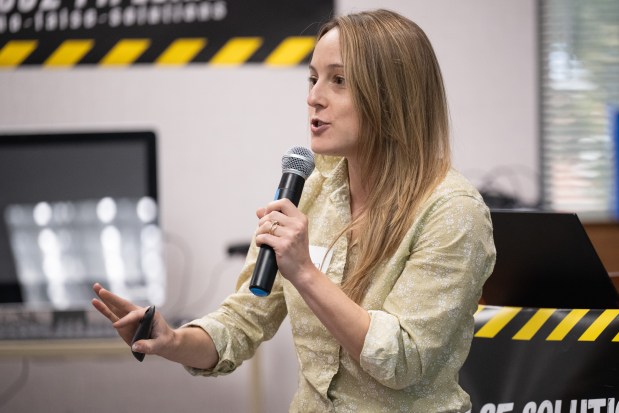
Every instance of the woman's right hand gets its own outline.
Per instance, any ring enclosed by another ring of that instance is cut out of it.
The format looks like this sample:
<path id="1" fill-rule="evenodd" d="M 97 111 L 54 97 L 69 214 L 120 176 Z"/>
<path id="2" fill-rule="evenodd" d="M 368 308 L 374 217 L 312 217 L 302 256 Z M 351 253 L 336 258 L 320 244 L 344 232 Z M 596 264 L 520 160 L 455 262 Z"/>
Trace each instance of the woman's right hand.
<path id="1" fill-rule="evenodd" d="M 201 328 L 184 328 L 172 329 L 157 310 L 154 316 L 151 339 L 139 340 L 132 347 L 132 351 L 140 353 L 158 355 L 172 361 L 200 369 L 211 369 L 217 364 L 219 356 L 213 341 L 206 331 Z M 138 306 L 103 288 L 100 284 L 95 283 L 93 289 L 99 299 L 92 299 L 93 306 L 102 314 L 111 321 L 113 326 L 124 341 L 130 345 L 136 330 L 145 313 L 146 308 Z"/>
<path id="2" fill-rule="evenodd" d="M 92 304 L 98 311 L 112 322 L 112 326 L 116 329 L 120 337 L 130 346 L 136 330 L 145 313 L 146 308 L 138 306 L 103 288 L 99 283 L 93 285 L 93 289 L 98 298 L 92 299 Z M 174 331 L 161 316 L 160 312 L 156 311 L 154 317 L 151 339 L 137 341 L 132 348 L 133 351 L 148 354 L 158 354 L 165 352 L 165 348 L 169 347 L 174 339 Z"/>

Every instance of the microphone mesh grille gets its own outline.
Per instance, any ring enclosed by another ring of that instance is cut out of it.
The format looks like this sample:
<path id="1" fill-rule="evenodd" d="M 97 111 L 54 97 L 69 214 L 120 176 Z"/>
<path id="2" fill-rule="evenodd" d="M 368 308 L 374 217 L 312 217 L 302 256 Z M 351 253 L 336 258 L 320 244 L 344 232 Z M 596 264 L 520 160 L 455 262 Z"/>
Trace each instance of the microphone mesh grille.
<path id="1" fill-rule="evenodd" d="M 299 146 L 296 146 L 289 149 L 286 154 L 282 158 L 282 172 L 294 173 L 301 176 L 305 179 L 311 174 L 314 168 L 314 154 L 307 148 Z"/>

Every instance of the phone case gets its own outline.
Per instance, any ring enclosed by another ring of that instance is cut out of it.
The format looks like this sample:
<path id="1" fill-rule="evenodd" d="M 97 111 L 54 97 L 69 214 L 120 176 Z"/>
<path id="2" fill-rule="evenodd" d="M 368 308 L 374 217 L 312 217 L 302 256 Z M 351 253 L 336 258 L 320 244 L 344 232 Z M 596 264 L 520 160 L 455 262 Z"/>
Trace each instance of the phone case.
<path id="1" fill-rule="evenodd" d="M 155 311 L 155 306 L 151 306 L 147 308 L 147 309 L 135 333 L 131 343 L 132 345 L 137 341 L 144 339 L 149 339 L 152 331 L 152 329 Z M 138 361 L 142 362 L 146 354 L 132 351 L 133 354 Z"/>

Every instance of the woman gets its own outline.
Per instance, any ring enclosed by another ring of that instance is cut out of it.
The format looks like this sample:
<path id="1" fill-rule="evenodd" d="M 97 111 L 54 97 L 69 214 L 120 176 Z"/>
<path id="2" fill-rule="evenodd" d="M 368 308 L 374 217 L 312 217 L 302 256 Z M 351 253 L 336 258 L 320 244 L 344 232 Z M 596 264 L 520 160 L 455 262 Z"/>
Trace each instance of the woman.
<path id="1" fill-rule="evenodd" d="M 299 387 L 289 410 L 304 412 L 354 411 L 463 412 L 471 409 L 469 397 L 459 386 L 456 378 L 469 350 L 473 333 L 473 318 L 484 282 L 493 268 L 495 256 L 489 212 L 477 190 L 450 166 L 447 105 L 441 73 L 431 45 L 422 30 L 411 21 L 386 9 L 338 17 L 322 26 L 310 65 L 309 107 L 312 150 L 316 153 L 316 171 L 309 177 L 298 209 L 289 200 L 277 200 L 258 210 L 258 228 L 235 292 L 217 311 L 173 331 L 157 313 L 152 338 L 135 343 L 134 351 L 159 355 L 185 365 L 192 374 L 213 375 L 228 373 L 253 355 L 259 344 L 273 336 L 287 314 L 290 318 L 299 362 Z M 95 307 L 112 321 L 127 343 L 144 311 L 96 285 Z M 264 243 L 275 249 L 280 274 L 268 298 L 256 297 L 247 289 L 259 248 Z"/>

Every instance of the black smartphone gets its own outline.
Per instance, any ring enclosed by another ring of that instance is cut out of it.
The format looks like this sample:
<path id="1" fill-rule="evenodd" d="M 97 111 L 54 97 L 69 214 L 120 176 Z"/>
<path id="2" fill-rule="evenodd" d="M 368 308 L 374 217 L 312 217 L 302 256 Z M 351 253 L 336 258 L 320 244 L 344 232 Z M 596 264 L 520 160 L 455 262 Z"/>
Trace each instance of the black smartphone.
<path id="1" fill-rule="evenodd" d="M 149 339 L 152 331 L 152 329 L 155 311 L 155 305 L 148 307 L 134 335 L 132 340 L 131 345 L 137 341 L 144 339 Z M 133 355 L 138 361 L 142 362 L 146 354 L 132 351 Z"/>

